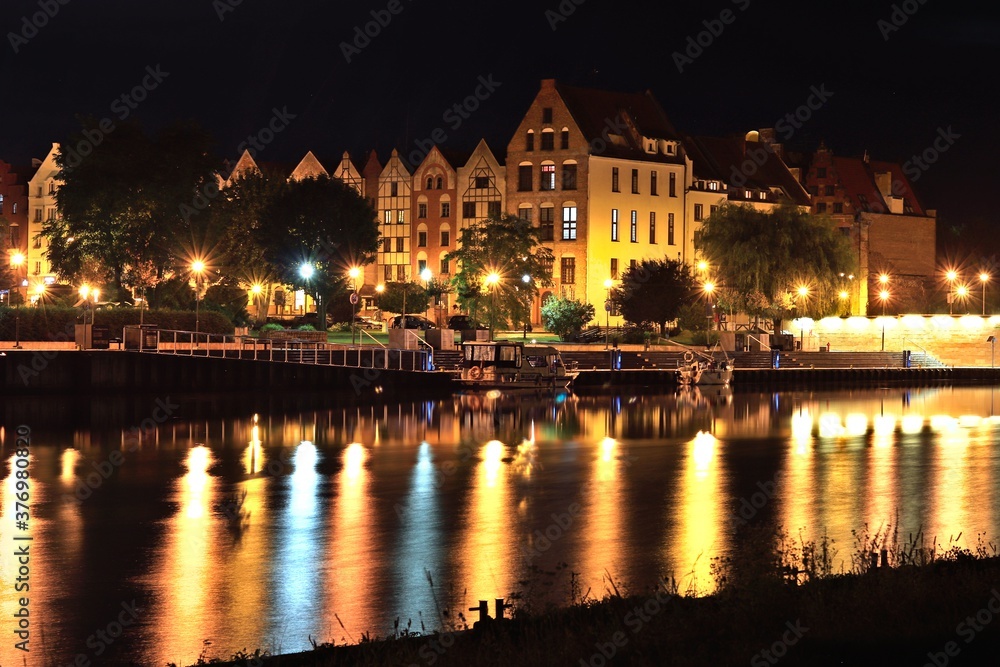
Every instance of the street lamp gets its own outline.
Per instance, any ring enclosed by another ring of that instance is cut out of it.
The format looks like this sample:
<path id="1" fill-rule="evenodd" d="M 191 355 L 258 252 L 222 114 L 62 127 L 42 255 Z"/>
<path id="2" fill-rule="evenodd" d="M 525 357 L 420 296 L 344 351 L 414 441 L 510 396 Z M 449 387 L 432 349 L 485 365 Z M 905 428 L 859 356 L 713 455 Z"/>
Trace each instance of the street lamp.
<path id="1" fill-rule="evenodd" d="M 19 316 L 21 300 L 20 290 L 18 290 L 18 303 L 15 309 L 15 349 L 21 349 L 22 347 L 19 342 Z M 11 265 L 16 269 L 15 280 L 17 280 L 20 272 L 20 267 L 25 264 L 26 259 L 23 253 L 17 252 L 11 256 Z M 8 290 L 8 305 L 10 305 L 10 300 L 11 290 Z"/>
<path id="2" fill-rule="evenodd" d="M 604 305 L 606 313 L 606 322 L 605 349 L 609 349 L 610 314 L 612 308 L 611 305 L 611 298 L 610 293 L 614 283 L 614 282 L 611 278 L 604 280 L 604 285 L 606 289 L 606 301 Z"/>
<path id="3" fill-rule="evenodd" d="M 948 296 L 947 300 L 949 305 L 949 314 L 953 316 L 953 305 L 955 293 L 954 290 L 954 283 L 958 276 L 957 271 L 951 269 L 946 272 L 946 278 L 949 284 Z"/>
<path id="4" fill-rule="evenodd" d="M 206 267 L 204 261 L 200 260 L 194 260 L 191 265 L 191 270 L 195 277 L 196 305 L 196 318 L 195 345 L 197 348 L 197 341 L 200 330 L 200 301 L 201 281 Z"/>
<path id="5" fill-rule="evenodd" d="M 260 299 L 263 292 L 263 286 L 259 283 L 254 283 L 251 287 L 251 292 L 253 295 L 258 323 L 261 319 L 261 306 Z"/>
<path id="6" fill-rule="evenodd" d="M 981 272 L 979 275 L 979 278 L 982 284 L 982 313 L 984 317 L 986 313 L 986 284 L 990 278 L 989 274 L 985 272 Z"/>
<path id="7" fill-rule="evenodd" d="M 490 339 L 494 340 L 495 306 L 496 285 L 500 282 L 500 276 L 496 271 L 492 271 L 485 277 L 485 282 L 490 290 L 491 298 L 490 321 Z"/>
<path id="8" fill-rule="evenodd" d="M 803 320 L 804 314 L 804 309 L 800 303 L 799 308 L 800 332 L 800 350 L 804 351 L 804 324 Z M 809 287 L 803 284 L 798 287 L 797 290 L 796 302 L 807 299 L 809 294 Z"/>
<path id="9" fill-rule="evenodd" d="M 959 285 L 956 289 L 956 296 L 961 299 L 964 304 L 969 294 L 969 289 L 965 284 Z"/>
<path id="10" fill-rule="evenodd" d="M 522 331 L 522 338 L 526 341 L 526 336 L 530 324 L 531 314 L 530 305 L 529 310 L 526 315 L 526 319 L 523 324 Z M 527 286 L 531 284 L 531 278 L 530 274 L 526 273 L 522 276 L 522 282 Z"/>
<path id="11" fill-rule="evenodd" d="M 710 307 L 708 310 L 708 334 L 706 338 L 706 344 L 711 344 L 711 338 L 710 334 L 713 328 L 714 318 L 714 308 L 713 299 L 714 291 L 716 287 L 715 283 L 711 281 L 707 281 L 703 286 L 703 290 L 706 295 Z"/>
<path id="12" fill-rule="evenodd" d="M 350 301 L 352 305 L 352 345 L 355 345 L 355 337 L 357 326 L 356 318 L 357 320 L 356 312 L 358 301 L 359 301 L 358 292 L 357 280 L 361 273 L 360 269 L 357 267 L 351 267 L 347 273 L 351 280 L 351 290 Z"/>

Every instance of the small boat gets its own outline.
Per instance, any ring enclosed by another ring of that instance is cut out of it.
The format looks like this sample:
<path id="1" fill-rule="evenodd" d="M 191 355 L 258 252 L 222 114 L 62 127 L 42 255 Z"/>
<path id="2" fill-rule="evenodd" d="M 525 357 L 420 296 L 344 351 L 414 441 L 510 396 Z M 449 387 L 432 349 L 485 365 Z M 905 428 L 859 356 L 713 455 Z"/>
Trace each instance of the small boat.
<path id="1" fill-rule="evenodd" d="M 677 380 L 679 385 L 696 385 L 700 386 L 713 385 L 719 385 L 728 386 L 732 380 L 733 370 L 733 363 L 727 356 L 722 362 L 717 362 L 714 357 L 700 353 L 697 354 L 702 358 L 696 359 L 692 351 L 687 351 L 684 358 L 684 365 L 678 367 L 677 374 Z"/>
<path id="2" fill-rule="evenodd" d="M 556 347 L 541 345 L 527 345 L 523 343 L 506 341 L 474 342 L 462 343 L 462 357 L 460 376 L 455 379 L 463 388 L 480 390 L 500 389 L 504 390 L 519 389 L 567 388 L 578 375 L 578 371 L 568 369 Z"/>

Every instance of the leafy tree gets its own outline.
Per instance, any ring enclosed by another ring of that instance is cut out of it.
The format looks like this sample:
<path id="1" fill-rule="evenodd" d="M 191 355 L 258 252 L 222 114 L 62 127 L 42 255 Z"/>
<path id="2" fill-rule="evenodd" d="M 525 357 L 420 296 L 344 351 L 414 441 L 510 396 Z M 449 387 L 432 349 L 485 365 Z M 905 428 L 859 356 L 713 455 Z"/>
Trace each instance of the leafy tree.
<path id="1" fill-rule="evenodd" d="M 232 278 L 225 278 L 217 284 L 212 285 L 207 288 L 202 299 L 201 307 L 208 311 L 219 311 L 235 324 L 241 326 L 251 320 L 247 308 L 248 302 L 246 289 L 236 280 Z"/>
<path id="2" fill-rule="evenodd" d="M 430 294 L 422 285 L 412 282 L 392 282 L 386 284 L 384 290 L 379 298 L 379 308 L 385 312 L 403 314 L 404 295 L 405 293 L 405 312 L 411 314 L 418 314 L 427 310 L 430 302 Z"/>
<path id="3" fill-rule="evenodd" d="M 459 249 L 446 255 L 447 260 L 458 262 L 458 270 L 450 282 L 455 290 L 460 307 L 470 313 L 474 319 L 487 320 L 499 326 L 508 326 L 510 322 L 523 323 L 530 319 L 531 305 L 539 287 L 551 285 L 552 251 L 540 244 L 539 231 L 528 221 L 513 215 L 502 214 L 462 229 Z M 497 279 L 493 285 L 487 284 L 487 277 L 493 274 Z"/>
<path id="4" fill-rule="evenodd" d="M 802 212 L 798 207 L 787 204 L 766 213 L 747 205 L 723 205 L 706 220 L 696 242 L 696 248 L 710 260 L 715 280 L 725 284 L 735 308 L 755 317 L 778 319 L 791 313 L 791 306 L 796 306 L 796 314 L 820 317 L 836 312 L 839 274 L 855 272 L 855 263 L 849 240 L 838 232 L 828 219 Z M 800 285 L 808 288 L 805 295 L 798 295 Z"/>
<path id="5" fill-rule="evenodd" d="M 644 260 L 626 270 L 622 277 L 621 285 L 613 291 L 612 298 L 618 305 L 625 319 L 629 322 L 639 325 L 653 324 L 658 325 L 661 335 L 665 333 L 666 322 L 676 319 L 682 306 L 692 301 L 695 290 L 694 280 L 686 264 L 677 260 L 669 259 L 660 260 Z"/>
<path id="6" fill-rule="evenodd" d="M 542 307 L 541 312 L 543 325 L 546 329 L 556 334 L 563 340 L 570 340 L 578 335 L 586 324 L 594 318 L 595 310 L 593 305 L 566 298 L 555 296 L 546 300 Z"/>
<path id="7" fill-rule="evenodd" d="M 346 294 L 350 280 L 347 274 L 351 267 L 364 265 L 372 260 L 377 249 L 379 236 L 375 212 L 370 203 L 353 189 L 338 179 L 323 176 L 280 184 L 280 189 L 261 213 L 262 260 L 273 267 L 278 280 L 314 295 L 317 299 L 318 322 L 325 327 L 327 303 L 338 294 Z M 311 274 L 301 272 L 304 265 L 311 267 Z"/>
<path id="8" fill-rule="evenodd" d="M 108 133 L 100 131 L 95 120 L 84 120 L 82 130 L 103 134 L 103 140 L 84 158 L 72 152 L 60 153 L 57 158 L 62 184 L 56 195 L 62 218 L 44 222 L 42 234 L 49 239 L 48 256 L 60 277 L 73 281 L 88 279 L 112 287 L 117 294 L 108 293 L 108 298 L 120 298 L 123 287 L 142 288 L 186 264 L 194 251 L 194 230 L 180 212 L 179 203 L 189 201 L 209 183 L 214 182 L 217 163 L 209 151 L 209 136 L 194 126 L 183 124 L 169 126 L 149 137 L 136 122 L 121 123 Z M 78 145 L 82 137 L 75 136 L 66 145 Z"/>

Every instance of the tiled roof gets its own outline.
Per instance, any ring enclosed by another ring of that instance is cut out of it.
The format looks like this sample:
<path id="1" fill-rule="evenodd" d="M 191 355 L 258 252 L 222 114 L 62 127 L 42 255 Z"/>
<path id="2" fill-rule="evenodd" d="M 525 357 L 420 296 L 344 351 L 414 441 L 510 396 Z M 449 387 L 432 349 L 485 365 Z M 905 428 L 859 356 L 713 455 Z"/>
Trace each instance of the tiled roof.
<path id="1" fill-rule="evenodd" d="M 832 161 L 835 172 L 850 204 L 857 211 L 881 212 L 889 213 L 890 209 L 879 188 L 876 179 L 876 173 L 889 173 L 893 184 L 910 208 L 909 214 L 924 216 L 925 212 L 916 197 L 908 180 L 903 174 L 900 164 L 874 161 L 869 163 L 860 158 L 832 156 Z"/>
<path id="2" fill-rule="evenodd" d="M 684 145 L 694 165 L 694 178 L 719 180 L 732 186 L 763 190 L 780 188 L 793 203 L 802 206 L 808 206 L 810 202 L 808 194 L 778 155 L 763 142 L 746 142 L 741 138 L 685 137 Z M 753 168 L 742 169 L 749 158 Z M 756 160 L 747 155 L 752 150 Z"/>

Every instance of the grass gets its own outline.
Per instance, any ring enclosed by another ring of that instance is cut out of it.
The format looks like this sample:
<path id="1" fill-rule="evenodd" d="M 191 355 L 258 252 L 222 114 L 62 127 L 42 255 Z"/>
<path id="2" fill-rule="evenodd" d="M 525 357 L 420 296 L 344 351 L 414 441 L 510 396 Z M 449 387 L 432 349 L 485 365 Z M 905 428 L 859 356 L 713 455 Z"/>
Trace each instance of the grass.
<path id="1" fill-rule="evenodd" d="M 667 576 L 647 590 L 628 590 L 607 575 L 605 594 L 598 601 L 590 591 L 580 592 L 574 572 L 564 565 L 553 572 L 537 572 L 522 587 L 564 591 L 567 606 L 533 607 L 527 595 L 513 594 L 508 598 L 518 601 L 513 620 L 469 628 L 464 616 L 437 610 L 441 630 L 428 634 L 414 633 L 408 623 L 385 638 L 364 636 L 359 644 L 348 646 L 314 645 L 314 651 L 263 659 L 252 664 L 294 667 L 346 665 L 574 665 L 765 665 L 780 652 L 782 665 L 866 665 L 925 664 L 929 653 L 942 653 L 949 641 L 960 651 L 963 664 L 993 664 L 1000 645 L 1000 621 L 987 605 L 995 597 L 1000 602 L 1000 563 L 996 546 L 980 535 L 973 550 L 956 546 L 957 538 L 944 545 L 919 533 L 901 538 L 893 525 L 856 530 L 851 551 L 842 559 L 831 539 L 807 540 L 761 524 L 737 530 L 734 552 L 712 561 L 717 591 L 697 598 L 679 580 Z M 977 630 L 966 623 L 979 612 Z"/>

